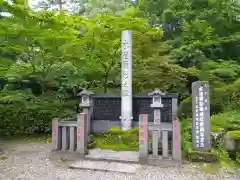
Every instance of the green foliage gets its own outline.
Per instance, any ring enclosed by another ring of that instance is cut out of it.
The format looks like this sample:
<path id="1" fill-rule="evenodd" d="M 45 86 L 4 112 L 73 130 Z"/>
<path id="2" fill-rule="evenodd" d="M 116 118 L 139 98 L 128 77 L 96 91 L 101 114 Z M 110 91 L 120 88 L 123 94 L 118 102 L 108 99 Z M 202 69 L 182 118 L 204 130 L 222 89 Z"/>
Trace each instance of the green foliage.
<path id="1" fill-rule="evenodd" d="M 228 131 L 228 134 L 231 134 L 234 139 L 239 140 L 240 140 L 240 131 L 238 127 L 238 130 L 232 131 Z"/>
<path id="2" fill-rule="evenodd" d="M 189 96 L 189 98 L 187 98 L 182 101 L 181 102 L 179 108 L 179 113 L 178 113 L 180 117 L 186 118 L 187 117 L 191 117 L 192 115 L 192 100 Z"/>
<path id="3" fill-rule="evenodd" d="M 240 152 L 235 153 L 237 154 L 236 161 L 239 165 L 240 163 Z"/>
<path id="4" fill-rule="evenodd" d="M 0 132 L 1 136 L 29 135 L 37 132 L 41 132 L 50 133 L 51 131 L 51 122 L 53 117 L 68 117 L 74 115 L 74 106 L 68 106 L 71 104 L 65 104 L 61 102 L 62 100 L 56 97 L 53 99 L 54 96 L 51 94 L 47 95 L 47 94 L 41 96 L 37 98 L 28 91 L 18 91 L 11 94 L 8 92 L 1 92 L 0 105 L 1 109 L 0 112 L 0 116 L 1 120 L 0 125 Z"/>
<path id="5" fill-rule="evenodd" d="M 181 121 L 181 144 L 183 152 L 184 157 L 187 157 L 188 155 L 188 151 L 192 146 L 192 126 L 191 119 L 185 119 Z"/>
<path id="6" fill-rule="evenodd" d="M 211 121 L 212 131 L 219 132 L 225 132 L 225 133 L 229 131 L 238 130 L 240 129 L 240 112 L 238 111 L 229 111 L 227 112 L 215 115 L 211 117 Z M 218 131 L 215 131 L 216 130 Z"/>
<path id="7" fill-rule="evenodd" d="M 94 149 L 96 146 L 96 141 L 92 141 L 94 142 L 88 144 L 87 147 L 87 149 Z"/>

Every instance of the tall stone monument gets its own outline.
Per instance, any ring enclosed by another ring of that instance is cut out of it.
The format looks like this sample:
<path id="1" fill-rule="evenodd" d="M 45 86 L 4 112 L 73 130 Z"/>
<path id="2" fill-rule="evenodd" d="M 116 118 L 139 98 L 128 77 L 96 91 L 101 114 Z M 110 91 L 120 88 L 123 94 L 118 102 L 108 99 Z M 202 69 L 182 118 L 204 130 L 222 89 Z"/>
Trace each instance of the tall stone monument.
<path id="1" fill-rule="evenodd" d="M 122 32 L 122 47 L 121 66 L 121 117 L 120 115 L 121 123 L 121 129 L 124 130 L 128 130 L 132 128 L 132 33 L 130 30 L 126 30 Z"/>
<path id="2" fill-rule="evenodd" d="M 192 83 L 192 140 L 194 149 L 201 151 L 208 151 L 211 149 L 210 138 L 211 138 L 210 133 L 210 105 L 209 90 L 209 86 L 208 82 L 202 81 L 197 81 Z"/>

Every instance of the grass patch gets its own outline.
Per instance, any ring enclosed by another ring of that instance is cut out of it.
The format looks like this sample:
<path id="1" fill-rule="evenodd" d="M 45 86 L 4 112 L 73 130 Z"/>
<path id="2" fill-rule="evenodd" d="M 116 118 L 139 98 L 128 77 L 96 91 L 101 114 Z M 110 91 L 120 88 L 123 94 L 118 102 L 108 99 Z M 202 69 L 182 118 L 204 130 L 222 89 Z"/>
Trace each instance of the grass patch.
<path id="1" fill-rule="evenodd" d="M 213 174 L 217 173 L 220 168 L 220 165 L 216 163 L 217 164 L 213 163 L 205 163 L 207 164 L 203 164 L 201 168 L 201 171 L 208 174 Z"/>
<path id="2" fill-rule="evenodd" d="M 24 138 L 24 141 L 29 142 L 44 142 L 51 143 L 52 142 L 52 138 L 50 137 L 45 136 L 43 137 L 28 137 Z"/>
<path id="3" fill-rule="evenodd" d="M 117 151 L 138 151 L 139 149 L 139 145 L 138 134 L 139 136 L 138 128 L 134 128 L 127 131 L 123 131 L 119 128 L 121 127 L 112 127 L 106 132 L 102 134 L 94 135 L 94 139 L 96 142 L 96 147 L 98 148 L 105 149 L 109 149 Z"/>
<path id="4" fill-rule="evenodd" d="M 168 168 L 168 166 L 160 166 L 160 168 Z"/>
<path id="5" fill-rule="evenodd" d="M 8 157 L 6 156 L 0 156 L 0 161 L 2 161 L 8 159 Z"/>
<path id="6" fill-rule="evenodd" d="M 96 143 L 96 148 L 107 149 L 109 149 L 117 151 L 138 151 L 139 149 L 135 147 L 132 147 L 122 143 L 111 144 L 107 144 L 105 143 L 106 141 L 104 136 L 102 136 L 96 135 L 98 136 L 94 136 L 94 139 Z"/>
<path id="7" fill-rule="evenodd" d="M 23 141 L 21 140 L 28 142 L 51 142 L 51 135 L 47 134 L 32 134 L 34 135 L 22 136 L 18 136 L 4 137 L 3 140 L 6 141 Z"/>

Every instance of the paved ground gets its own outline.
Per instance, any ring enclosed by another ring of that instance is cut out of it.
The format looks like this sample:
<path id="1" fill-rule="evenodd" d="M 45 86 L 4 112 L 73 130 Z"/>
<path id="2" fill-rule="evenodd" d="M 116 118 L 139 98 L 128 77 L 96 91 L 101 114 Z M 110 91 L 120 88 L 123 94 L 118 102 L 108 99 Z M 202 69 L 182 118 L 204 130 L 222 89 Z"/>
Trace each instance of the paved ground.
<path id="1" fill-rule="evenodd" d="M 32 143 L 21 142 L 8 145 L 4 155 L 8 157 L 7 159 L 1 158 L 0 161 L 0 180 L 149 180 L 216 180 L 240 180 L 240 179 L 233 175 L 223 171 L 221 171 L 215 174 L 206 174 L 196 168 L 192 165 L 185 165 L 183 169 L 172 168 L 168 168 L 148 166 L 143 166 L 141 172 L 136 174 L 131 174 L 112 172 L 93 171 L 85 170 L 78 170 L 68 169 L 65 164 L 61 161 L 56 161 L 54 162 L 49 159 L 49 154 L 51 149 L 50 144 L 46 143 Z"/>

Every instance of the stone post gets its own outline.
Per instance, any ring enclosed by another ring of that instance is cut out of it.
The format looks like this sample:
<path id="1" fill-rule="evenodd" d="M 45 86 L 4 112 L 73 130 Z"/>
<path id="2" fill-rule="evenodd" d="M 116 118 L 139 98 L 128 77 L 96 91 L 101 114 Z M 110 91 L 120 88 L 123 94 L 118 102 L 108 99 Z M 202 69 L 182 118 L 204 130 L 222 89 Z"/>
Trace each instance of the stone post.
<path id="1" fill-rule="evenodd" d="M 204 81 L 197 81 L 192 83 L 192 140 L 194 149 L 200 151 L 210 151 L 211 149 L 211 141 L 210 143 L 211 138 L 210 117 L 210 87 L 208 82 Z"/>
<path id="2" fill-rule="evenodd" d="M 52 150 L 55 151 L 60 150 L 61 148 L 61 134 L 59 126 L 59 120 L 58 118 L 54 118 L 52 121 Z"/>
<path id="3" fill-rule="evenodd" d="M 91 140 L 90 138 L 91 128 L 91 118 L 92 108 L 91 110 L 92 104 L 92 97 L 91 97 L 94 93 L 90 91 L 89 91 L 84 88 L 84 89 L 77 95 L 81 97 L 81 100 L 80 107 L 84 108 L 83 109 L 83 113 L 85 113 L 87 117 L 87 127 L 88 141 L 90 144 Z"/>
<path id="4" fill-rule="evenodd" d="M 181 161 L 182 159 L 181 143 L 181 134 L 180 123 L 178 118 L 175 118 L 173 121 L 173 150 L 172 157 L 173 155 L 173 160 L 176 160 Z"/>
<path id="5" fill-rule="evenodd" d="M 122 49 L 121 68 L 121 117 L 120 115 L 121 123 L 121 129 L 124 130 L 128 130 L 132 128 L 132 118 L 133 120 L 132 113 L 132 33 L 130 30 L 126 30 L 122 32 Z"/>
<path id="6" fill-rule="evenodd" d="M 147 95 L 152 96 L 152 101 L 151 108 L 153 108 L 154 112 L 154 124 L 158 124 L 158 126 L 161 122 L 161 109 L 163 106 L 161 97 L 165 95 L 165 93 L 163 93 L 159 90 L 157 89 Z M 152 146 L 153 152 L 153 156 L 158 156 L 159 144 L 161 136 L 161 131 L 157 130 L 153 131 L 152 132 L 152 142 L 153 148 Z M 167 143 L 169 142 L 167 141 L 162 142 L 162 147 L 164 148 L 166 147 L 164 143 Z M 164 153 L 167 149 L 163 149 Z M 165 140 L 167 138 L 163 139 Z M 166 156 L 165 158 L 167 158 Z"/>
<path id="7" fill-rule="evenodd" d="M 79 115 L 78 113 L 77 120 L 77 146 L 76 153 L 82 155 L 84 157 L 87 151 L 87 140 L 88 136 L 87 132 L 88 134 L 87 127 L 87 115 L 84 113 L 80 113 Z"/>
<path id="8" fill-rule="evenodd" d="M 231 134 L 226 134 L 224 137 L 224 144 L 226 149 L 231 151 L 235 149 L 236 145 L 235 141 L 232 136 Z"/>
<path id="9" fill-rule="evenodd" d="M 148 114 L 140 114 L 139 117 L 139 162 L 142 164 L 147 164 L 148 162 Z"/>

